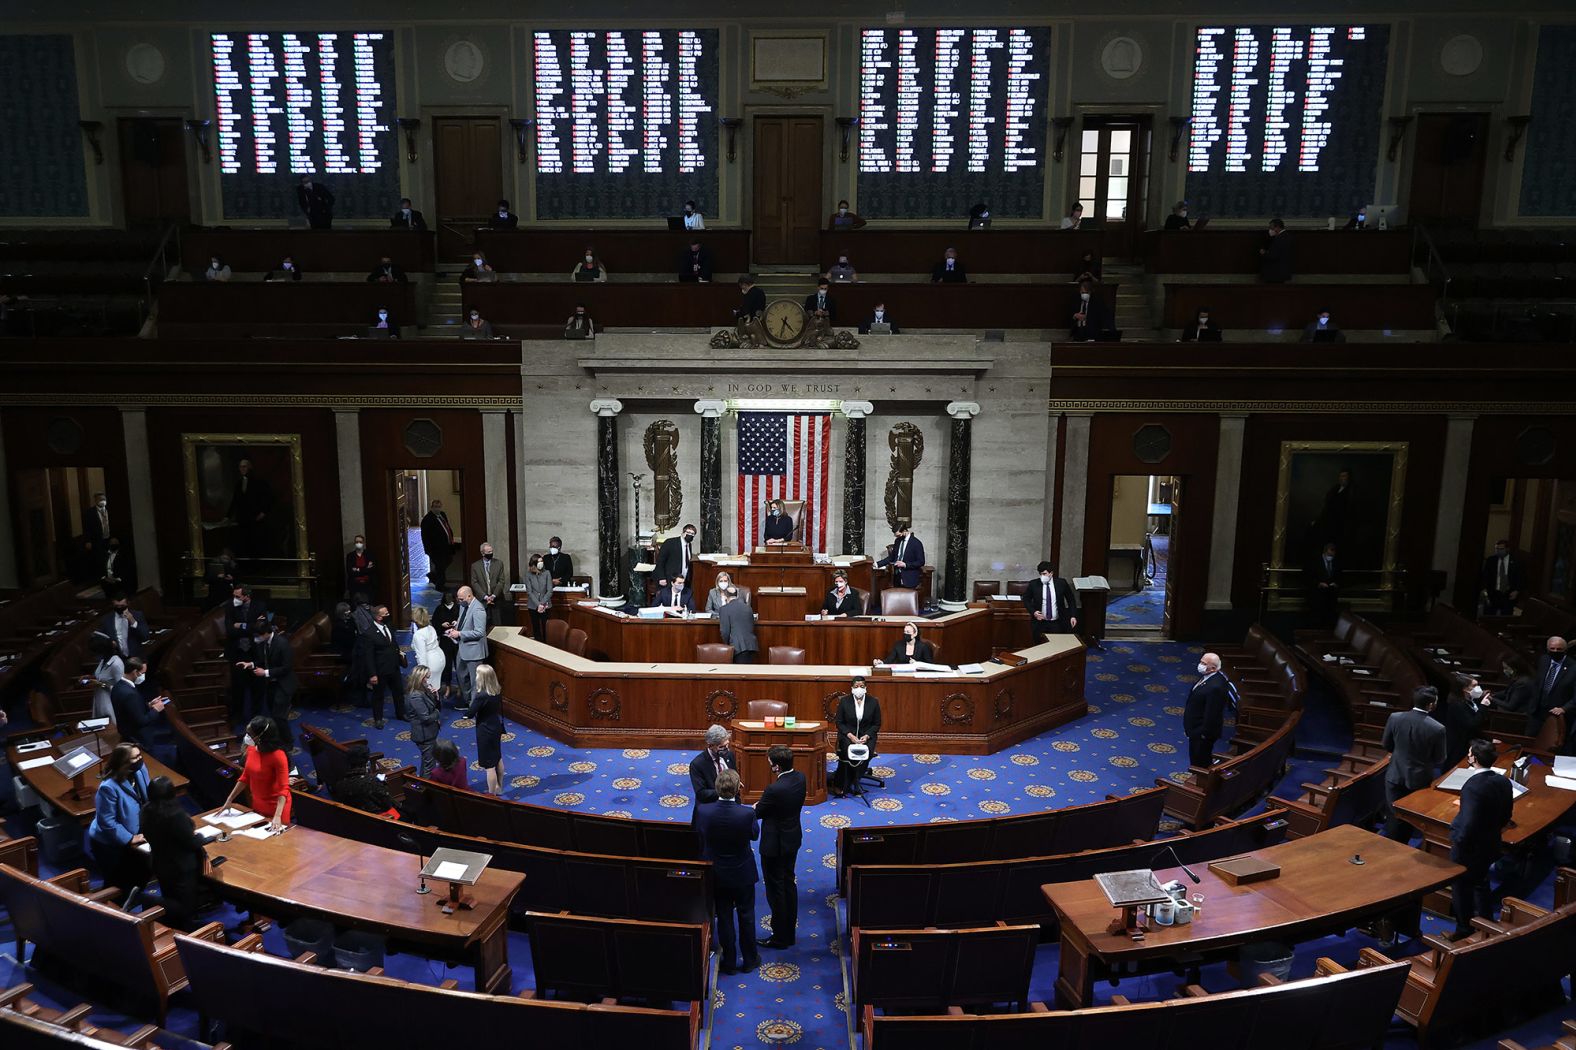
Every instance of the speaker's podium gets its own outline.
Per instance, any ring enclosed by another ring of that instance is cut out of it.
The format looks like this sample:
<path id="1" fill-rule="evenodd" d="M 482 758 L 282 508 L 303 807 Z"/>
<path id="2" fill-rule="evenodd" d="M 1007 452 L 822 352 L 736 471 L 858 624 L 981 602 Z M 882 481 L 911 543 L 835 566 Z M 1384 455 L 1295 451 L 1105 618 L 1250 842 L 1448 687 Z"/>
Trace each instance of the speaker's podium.
<path id="1" fill-rule="evenodd" d="M 806 805 L 823 804 L 826 800 L 826 750 L 823 738 L 826 723 L 819 721 L 799 721 L 792 726 L 768 724 L 772 719 L 735 719 L 730 726 L 733 737 L 732 744 L 743 783 L 742 801 L 750 804 L 759 800 L 763 791 L 774 779 L 767 756 L 767 749 L 779 744 L 789 747 L 794 755 L 794 767 L 805 775 L 807 788 Z"/>
<path id="2" fill-rule="evenodd" d="M 801 542 L 791 541 L 786 543 L 767 546 L 757 546 L 749 555 L 750 565 L 771 566 L 805 566 L 814 564 L 814 554 Z"/>

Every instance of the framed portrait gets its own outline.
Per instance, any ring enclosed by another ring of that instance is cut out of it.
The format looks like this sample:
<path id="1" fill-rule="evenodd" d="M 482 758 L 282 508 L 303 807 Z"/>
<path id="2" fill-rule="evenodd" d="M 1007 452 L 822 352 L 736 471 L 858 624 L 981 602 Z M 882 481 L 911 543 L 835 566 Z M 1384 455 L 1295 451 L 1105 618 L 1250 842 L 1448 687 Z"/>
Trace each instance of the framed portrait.
<path id="1" fill-rule="evenodd" d="M 1273 569 L 1301 569 L 1319 556 L 1327 543 L 1333 542 L 1344 569 L 1387 573 L 1395 571 L 1408 455 L 1407 442 L 1307 442 L 1281 442 L 1272 546 Z"/>
<path id="2" fill-rule="evenodd" d="M 248 580 L 268 581 L 274 593 L 288 594 L 293 586 L 306 595 L 311 571 L 306 521 L 301 438 L 299 434 L 181 434 L 191 575 L 201 579 L 210 560 L 228 548 L 241 564 Z"/>

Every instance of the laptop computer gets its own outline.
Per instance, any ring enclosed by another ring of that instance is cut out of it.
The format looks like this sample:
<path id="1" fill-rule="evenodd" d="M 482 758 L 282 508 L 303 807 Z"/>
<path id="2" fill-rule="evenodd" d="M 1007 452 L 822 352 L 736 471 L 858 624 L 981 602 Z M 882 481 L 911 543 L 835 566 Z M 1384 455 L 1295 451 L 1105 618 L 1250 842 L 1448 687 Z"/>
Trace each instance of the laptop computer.
<path id="1" fill-rule="evenodd" d="M 1201 230 L 1207 227 L 1210 221 L 1210 217 L 1206 216 L 1193 221 L 1192 230 L 1195 231 Z"/>
<path id="2" fill-rule="evenodd" d="M 396 333 L 394 329 L 390 328 L 381 328 L 376 326 L 367 328 L 366 337 L 373 339 L 392 339 Z"/>
<path id="3" fill-rule="evenodd" d="M 588 328 L 565 328 L 563 334 L 564 339 L 578 340 L 591 339 L 593 335 L 592 330 Z"/>
<path id="4" fill-rule="evenodd" d="M 868 334 L 892 335 L 892 327 L 890 323 L 883 322 L 881 323 L 873 323 L 869 325 Z"/>
<path id="5" fill-rule="evenodd" d="M 681 232 L 685 229 L 685 222 L 683 216 L 669 216 L 667 219 L 667 227 L 670 231 Z"/>

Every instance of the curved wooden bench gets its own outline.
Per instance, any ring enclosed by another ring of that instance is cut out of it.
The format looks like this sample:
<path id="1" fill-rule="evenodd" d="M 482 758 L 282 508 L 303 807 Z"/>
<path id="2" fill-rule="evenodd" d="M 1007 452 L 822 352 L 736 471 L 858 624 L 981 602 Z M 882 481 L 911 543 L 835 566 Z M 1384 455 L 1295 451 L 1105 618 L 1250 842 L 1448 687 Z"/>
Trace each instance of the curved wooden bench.
<path id="1" fill-rule="evenodd" d="M 1294 733 L 1301 716 L 1301 711 L 1293 711 L 1273 734 L 1242 753 L 1206 769 L 1190 767 L 1186 784 L 1157 778 L 1156 784 L 1167 789 L 1165 810 L 1196 830 L 1205 828 L 1222 816 L 1239 812 L 1268 793 L 1284 771 L 1294 743 Z"/>

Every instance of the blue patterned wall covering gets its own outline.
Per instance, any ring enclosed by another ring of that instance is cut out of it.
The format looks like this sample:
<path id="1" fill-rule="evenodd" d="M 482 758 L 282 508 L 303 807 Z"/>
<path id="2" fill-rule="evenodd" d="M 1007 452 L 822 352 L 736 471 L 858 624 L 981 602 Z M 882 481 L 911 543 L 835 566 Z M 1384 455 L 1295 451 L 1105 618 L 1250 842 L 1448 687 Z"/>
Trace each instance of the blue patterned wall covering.
<path id="1" fill-rule="evenodd" d="M 80 114 L 73 39 L 67 34 L 50 35 L 0 35 L 0 95 L 6 102 L 0 109 L 0 216 L 35 217 L 85 216 L 89 214 L 83 134 L 78 126 Z"/>
<path id="2" fill-rule="evenodd" d="M 1576 110 L 1571 101 L 1576 98 L 1576 25 L 1544 25 L 1539 34 L 1531 110 L 1532 119 L 1524 141 L 1525 152 L 1519 211 L 1522 216 L 1576 216 L 1576 146 Z"/>

